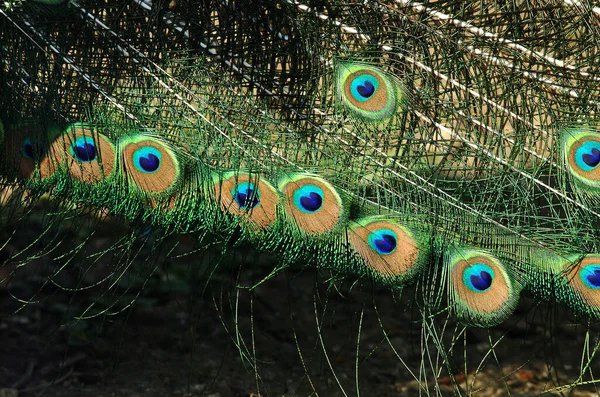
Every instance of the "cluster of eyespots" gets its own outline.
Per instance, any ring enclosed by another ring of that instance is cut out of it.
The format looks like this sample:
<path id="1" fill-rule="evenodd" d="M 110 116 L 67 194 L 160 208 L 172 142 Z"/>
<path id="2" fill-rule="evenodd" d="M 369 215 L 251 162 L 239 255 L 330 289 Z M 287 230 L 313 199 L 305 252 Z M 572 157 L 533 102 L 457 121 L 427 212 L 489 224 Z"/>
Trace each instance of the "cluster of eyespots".
<path id="1" fill-rule="evenodd" d="M 347 225 L 347 205 L 334 187 L 322 178 L 307 174 L 292 174 L 281 178 L 277 190 L 262 176 L 240 171 L 214 175 L 213 190 L 222 209 L 238 217 L 243 224 L 249 224 L 264 229 L 273 224 L 278 217 L 278 206 L 282 206 L 286 224 L 293 224 L 301 234 L 307 237 L 327 236 L 331 233 L 347 234 L 349 243 L 353 249 L 362 259 L 363 263 L 375 273 L 382 277 L 392 277 L 397 281 L 407 280 L 417 274 L 427 261 L 426 250 L 428 243 L 418 237 L 408 228 L 397 222 L 381 217 L 364 217 Z"/>
<path id="2" fill-rule="evenodd" d="M 22 176 L 29 178 L 37 171 L 42 179 L 55 175 L 58 169 L 66 170 L 76 180 L 91 183 L 96 183 L 110 178 L 118 167 L 122 167 L 125 176 L 140 190 L 150 194 L 166 194 L 178 184 L 181 178 L 180 165 L 173 149 L 160 139 L 141 135 L 124 137 L 118 140 L 118 147 L 108 138 L 91 125 L 84 123 L 74 123 L 61 132 L 52 131 L 52 134 L 26 124 L 14 126 L 9 133 L 9 141 L 18 141 L 18 145 L 5 144 L 5 149 L 11 151 L 5 157 L 11 159 L 19 159 L 20 163 L 16 166 Z M 49 143 L 44 147 L 37 142 L 44 134 Z M 15 146 L 19 148 L 18 153 L 13 153 Z"/>
<path id="3" fill-rule="evenodd" d="M 305 239 L 335 235 L 346 242 L 353 254 L 370 273 L 399 285 L 409 282 L 431 263 L 429 255 L 430 241 L 401 222 L 386 216 L 366 216 L 348 221 L 348 204 L 338 190 L 324 178 L 304 173 L 290 174 L 280 177 L 276 188 L 262 175 L 238 170 L 222 173 L 209 172 L 213 179 L 213 191 L 221 210 L 233 215 L 245 229 L 262 233 L 280 219 L 283 225 L 295 225 L 294 234 Z M 52 140 L 48 148 L 44 149 L 39 143 L 35 128 L 25 125 L 6 134 L 10 140 L 17 136 L 19 159 L 29 165 L 20 167 L 30 173 L 38 163 L 41 177 L 52 175 L 56 169 L 66 170 L 74 179 L 89 183 L 113 178 L 113 182 L 119 183 L 123 180 L 113 177 L 118 166 L 134 187 L 159 201 L 169 198 L 167 211 L 174 208 L 173 194 L 181 179 L 181 166 L 173 148 L 160 139 L 143 135 L 123 137 L 117 141 L 117 145 L 90 125 L 77 122 Z M 509 269 L 500 260 L 488 253 L 474 249 L 450 249 L 445 255 L 444 267 L 447 273 L 450 309 L 465 325 L 492 326 L 506 319 L 516 305 L 521 286 Z M 589 310 L 600 318 L 600 256 L 589 255 L 580 260 L 571 260 L 557 272 L 564 276 L 564 303 L 583 310 Z M 600 168 L 600 137 L 586 130 L 579 135 L 571 133 L 566 152 L 574 173 L 592 175 Z M 382 83 L 366 77 L 351 84 L 351 92 L 365 97 L 374 96 Z"/>
<path id="4" fill-rule="evenodd" d="M 211 172 L 214 195 L 221 210 L 233 215 L 240 224 L 262 232 L 279 220 L 282 226 L 294 225 L 294 235 L 315 241 L 335 235 L 371 273 L 401 285 L 411 280 L 430 264 L 430 241 L 403 223 L 388 216 L 365 216 L 349 220 L 349 205 L 343 194 L 324 178 L 304 173 L 289 174 L 279 178 L 275 188 L 264 175 L 239 170 L 222 173 Z M 175 149 L 159 138 L 139 134 L 118 139 L 116 145 L 90 125 L 77 122 L 52 139 L 47 147 L 40 146 L 36 129 L 26 124 L 8 131 L 5 139 L 19 142 L 11 150 L 18 152 L 22 170 L 30 172 L 38 166 L 42 177 L 52 175 L 60 167 L 75 179 L 88 183 L 111 179 L 116 184 L 124 180 L 114 176 L 117 168 L 121 171 L 118 175 L 130 181 L 132 186 L 158 200 L 170 199 L 181 181 L 182 170 Z M 452 248 L 445 253 L 444 263 L 451 310 L 466 325 L 491 326 L 505 320 L 515 307 L 521 286 L 509 268 L 493 255 L 477 249 Z M 589 255 L 580 260 L 570 259 L 567 264 L 560 263 L 558 274 L 562 274 L 564 302 L 590 311 L 600 317 L 600 256 Z M 600 134 L 586 130 L 570 132 L 563 142 L 568 169 L 586 184 L 600 183 Z M 366 102 L 388 83 L 367 73 L 354 71 L 356 79 L 349 81 L 349 93 Z M 170 200 L 168 209 L 175 206 Z"/>
<path id="5" fill-rule="evenodd" d="M 571 129 L 563 132 L 562 141 L 562 147 L 565 164 L 570 175 L 578 182 L 594 188 L 600 188 L 600 133 L 590 129 L 583 129 Z"/>
<path id="6" fill-rule="evenodd" d="M 374 66 L 356 62 L 340 62 L 337 67 L 336 88 L 338 96 L 343 104 L 357 116 L 374 121 L 384 119 L 392 116 L 406 99 L 406 93 L 400 82 L 392 75 Z"/>
<path id="7" fill-rule="evenodd" d="M 303 233 L 315 236 L 330 232 L 343 225 L 347 215 L 346 206 L 335 188 L 322 178 L 305 174 L 294 174 L 283 177 L 279 180 L 278 189 L 274 188 L 264 177 L 240 172 L 230 172 L 223 175 L 215 175 L 214 186 L 214 192 L 224 210 L 242 217 L 261 227 L 270 226 L 276 219 L 278 214 L 277 207 L 281 205 L 287 218 Z"/>
<path id="8" fill-rule="evenodd" d="M 282 206 L 286 224 L 293 224 L 301 234 L 307 237 L 327 236 L 331 233 L 347 234 L 350 245 L 361 258 L 364 264 L 381 277 L 392 277 L 398 282 L 409 279 L 419 272 L 427 261 L 424 247 L 428 245 L 408 228 L 397 222 L 380 217 L 364 217 L 347 225 L 347 205 L 334 187 L 324 179 L 308 174 L 294 174 L 281 177 L 277 190 L 262 176 L 239 171 L 214 175 L 213 189 L 222 209 L 237 216 L 245 224 L 249 223 L 263 230 L 274 223 L 278 216 L 278 206 Z"/>

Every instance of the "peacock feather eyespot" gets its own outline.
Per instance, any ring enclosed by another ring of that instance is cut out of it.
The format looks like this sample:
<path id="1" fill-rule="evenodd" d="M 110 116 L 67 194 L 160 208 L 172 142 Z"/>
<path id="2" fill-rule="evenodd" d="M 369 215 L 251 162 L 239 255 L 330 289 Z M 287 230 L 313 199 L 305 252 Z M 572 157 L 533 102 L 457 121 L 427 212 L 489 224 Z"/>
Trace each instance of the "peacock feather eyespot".
<path id="1" fill-rule="evenodd" d="M 180 163 L 173 149 L 165 142 L 157 138 L 143 135 L 137 135 L 135 136 L 126 138 L 119 144 L 121 156 L 124 162 L 125 174 L 138 188 L 147 193 L 164 193 L 174 188 L 181 180 L 182 176 Z"/>
<path id="2" fill-rule="evenodd" d="M 93 127 L 85 123 L 73 123 L 63 133 L 54 139 L 50 146 L 49 155 L 44 157 L 40 163 L 40 173 L 43 178 L 52 175 L 57 166 L 63 166 L 74 179 L 84 182 L 95 183 L 100 181 L 111 175 L 114 169 L 115 157 L 115 148 L 113 143 L 105 136 L 95 131 Z"/>
<path id="3" fill-rule="evenodd" d="M 397 234 L 392 230 L 388 228 L 384 228 L 371 232 L 368 237 L 368 243 L 371 248 L 376 252 L 382 255 L 387 255 L 392 253 L 396 250 L 397 244 Z"/>
<path id="4" fill-rule="evenodd" d="M 492 326 L 505 320 L 514 309 L 518 300 L 520 289 L 520 285 L 510 276 L 507 267 L 493 256 L 485 252 L 473 249 L 456 249 L 454 253 L 449 255 L 446 260 L 446 266 L 450 273 L 449 284 L 450 298 L 453 304 L 453 311 L 462 322 L 479 326 Z"/>
<path id="5" fill-rule="evenodd" d="M 132 159 L 134 165 L 137 170 L 141 172 L 150 174 L 158 171 L 160 167 L 162 159 L 162 155 L 159 150 L 152 146 L 145 146 L 137 149 L 133 152 Z"/>
<path id="6" fill-rule="evenodd" d="M 260 229 L 265 229 L 274 223 L 277 218 L 277 210 L 279 203 L 279 193 L 264 177 L 241 172 L 230 172 L 216 178 L 214 184 L 214 192 L 220 203 L 222 209 L 249 222 Z"/>
<path id="7" fill-rule="evenodd" d="M 346 107 L 358 116 L 374 121 L 391 117 L 398 109 L 405 99 L 406 95 L 400 82 L 393 76 L 376 67 L 361 63 L 339 63 L 336 82 L 338 96 Z"/>
<path id="8" fill-rule="evenodd" d="M 425 248 L 428 244 L 420 240 L 415 233 L 405 226 L 395 221 L 379 216 L 374 216 L 357 220 L 349 229 L 348 238 L 350 245 L 360 256 L 364 264 L 382 276 L 409 277 L 417 273 L 426 261 Z"/>
<path id="9" fill-rule="evenodd" d="M 254 183 L 248 182 L 242 182 L 233 189 L 231 191 L 232 196 L 241 209 L 248 209 L 255 208 L 260 202 L 260 190 Z"/>
<path id="10" fill-rule="evenodd" d="M 356 72 L 359 73 L 355 75 L 351 75 L 348 79 L 350 83 L 350 92 L 353 99 L 360 102 L 364 102 L 370 99 L 375 93 L 378 89 L 380 80 L 372 74 L 367 72 Z"/>
<path id="11" fill-rule="evenodd" d="M 282 179 L 279 185 L 280 190 L 283 194 L 284 200 L 284 208 L 291 221 L 296 224 L 301 231 L 310 234 L 318 234 L 328 232 L 337 228 L 345 218 L 347 210 L 339 194 L 335 188 L 325 180 L 315 176 L 303 174 L 297 174 Z"/>
<path id="12" fill-rule="evenodd" d="M 577 181 L 589 186 L 600 188 L 600 134 L 590 129 L 572 129 L 565 132 L 562 139 L 563 153 L 565 163 L 570 175 L 574 177 Z"/>
<path id="13" fill-rule="evenodd" d="M 15 123 L 11 125 L 7 125 L 4 136 L 2 161 L 6 166 L 9 173 L 15 172 L 16 176 L 22 178 L 29 179 L 37 173 L 40 160 L 44 157 L 46 150 L 47 135 L 51 131 L 41 123 L 37 121 L 29 120 Z"/>
<path id="14" fill-rule="evenodd" d="M 36 156 L 37 148 L 36 150 L 37 145 L 33 142 L 31 138 L 28 137 L 23 140 L 21 151 L 22 155 L 27 159 L 32 160 L 34 160 Z"/>
<path id="15" fill-rule="evenodd" d="M 94 141 L 91 137 L 85 136 L 80 136 L 70 145 L 70 152 L 73 157 L 77 160 L 83 162 L 88 162 L 96 160 L 97 156 L 97 150 L 96 145 Z"/>
<path id="16" fill-rule="evenodd" d="M 39 161 L 43 151 L 40 142 L 36 139 L 29 137 L 25 137 L 22 142 L 20 152 L 22 157 L 20 161 L 20 175 L 27 178 L 31 177 L 35 173 L 36 167 L 37 162 Z"/>
<path id="17" fill-rule="evenodd" d="M 567 289 L 560 295 L 567 304 L 576 306 L 574 308 L 579 314 L 592 315 L 595 317 L 600 317 L 600 255 L 594 254 L 589 254 L 581 258 L 572 258 L 563 264 L 563 271 L 559 273 L 562 278 Z"/>
<path id="18" fill-rule="evenodd" d="M 574 144 L 571 149 L 572 153 L 569 155 L 574 161 L 577 170 L 581 173 L 589 173 L 595 170 L 600 163 L 600 137 L 587 136 Z"/>
<path id="19" fill-rule="evenodd" d="M 597 263 L 591 263 L 586 265 L 579 271 L 579 275 L 581 280 L 585 286 L 592 290 L 600 290 L 600 260 L 598 260 Z"/>
<path id="20" fill-rule="evenodd" d="M 323 206 L 323 202 L 325 193 L 320 187 L 312 184 L 307 184 L 296 190 L 293 195 L 293 202 L 297 209 L 305 213 L 315 213 L 319 211 Z"/>
<path id="21" fill-rule="evenodd" d="M 477 292 L 483 292 L 488 290 L 491 286 L 493 282 L 495 274 L 493 269 L 489 266 L 483 263 L 475 263 L 471 265 L 466 267 L 463 272 L 463 281 L 464 285 L 472 291 Z"/>

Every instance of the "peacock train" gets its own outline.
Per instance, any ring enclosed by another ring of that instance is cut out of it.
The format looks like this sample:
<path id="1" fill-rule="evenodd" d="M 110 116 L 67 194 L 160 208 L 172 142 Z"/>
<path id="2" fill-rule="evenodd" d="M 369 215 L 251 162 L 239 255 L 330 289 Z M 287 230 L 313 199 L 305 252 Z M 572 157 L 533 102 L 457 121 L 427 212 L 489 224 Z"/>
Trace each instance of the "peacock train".
<path id="1" fill-rule="evenodd" d="M 278 258 L 273 274 L 293 266 L 312 267 L 397 292 L 410 289 L 421 322 L 440 316 L 468 328 L 494 329 L 510 319 L 523 295 L 565 307 L 589 335 L 600 314 L 600 71 L 600 9 L 584 0 L 459 2 L 439 1 L 271 1 L 253 5 L 251 1 L 145 0 L 9 0 L 0 7 L 0 163 L 2 222 L 27 218 L 40 199 L 60 204 L 61 212 L 41 211 L 56 225 L 71 217 L 102 213 L 164 235 L 226 235 Z M 114 246 L 111 251 L 135 256 L 130 246 Z M 580 373 L 591 369 L 594 353 L 589 353 Z M 25 267 L 27 260 L 15 255 L 10 260 Z"/>

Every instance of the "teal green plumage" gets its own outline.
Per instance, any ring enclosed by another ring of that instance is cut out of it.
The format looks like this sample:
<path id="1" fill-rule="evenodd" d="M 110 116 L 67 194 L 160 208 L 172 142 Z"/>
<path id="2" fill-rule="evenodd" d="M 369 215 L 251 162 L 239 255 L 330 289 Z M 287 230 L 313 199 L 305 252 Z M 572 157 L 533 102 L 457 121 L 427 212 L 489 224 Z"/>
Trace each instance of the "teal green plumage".
<path id="1" fill-rule="evenodd" d="M 0 108 L 4 187 L 22 189 L 35 198 L 45 196 L 76 212 L 105 211 L 127 222 L 145 224 L 168 235 L 194 233 L 231 236 L 278 257 L 281 269 L 302 263 L 394 289 L 414 288 L 422 320 L 449 315 L 466 326 L 493 327 L 509 319 L 523 293 L 566 306 L 584 323 L 598 321 L 600 298 L 594 297 L 600 285 L 599 191 L 600 139 L 598 128 L 600 34 L 597 9 L 584 2 L 461 3 L 439 2 L 272 2 L 258 7 L 246 2 L 150 1 L 13 1 L 0 10 Z"/>

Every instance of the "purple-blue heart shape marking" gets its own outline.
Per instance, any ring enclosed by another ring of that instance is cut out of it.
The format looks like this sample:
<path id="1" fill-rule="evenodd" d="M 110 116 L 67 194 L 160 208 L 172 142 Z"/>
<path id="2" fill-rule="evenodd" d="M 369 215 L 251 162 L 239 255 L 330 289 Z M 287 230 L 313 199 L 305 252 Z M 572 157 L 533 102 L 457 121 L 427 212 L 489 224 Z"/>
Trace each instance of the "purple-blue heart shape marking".
<path id="1" fill-rule="evenodd" d="M 356 88 L 359 94 L 363 97 L 368 98 L 373 95 L 375 91 L 375 87 L 374 86 L 371 82 L 367 81 L 364 82 L 364 83 L 357 86 Z"/>
<path id="2" fill-rule="evenodd" d="M 156 171 L 159 168 L 160 162 L 159 158 L 155 155 L 151 153 L 150 153 L 145 156 L 141 156 L 139 160 L 140 164 L 140 165 L 145 171 L 150 172 Z"/>
<path id="3" fill-rule="evenodd" d="M 596 148 L 592 148 L 591 153 L 585 153 L 582 155 L 582 159 L 584 163 L 591 167 L 596 167 L 599 163 L 600 165 L 600 150 Z"/>
<path id="4" fill-rule="evenodd" d="M 587 277 L 588 282 L 595 287 L 600 287 L 600 269 L 594 269 L 593 274 L 587 274 L 586 279 Z"/>
<path id="5" fill-rule="evenodd" d="M 471 275 L 470 279 L 472 284 L 477 290 L 482 291 L 486 290 L 487 289 L 491 286 L 492 280 L 492 275 L 485 271 L 481 271 L 478 275 Z"/>

